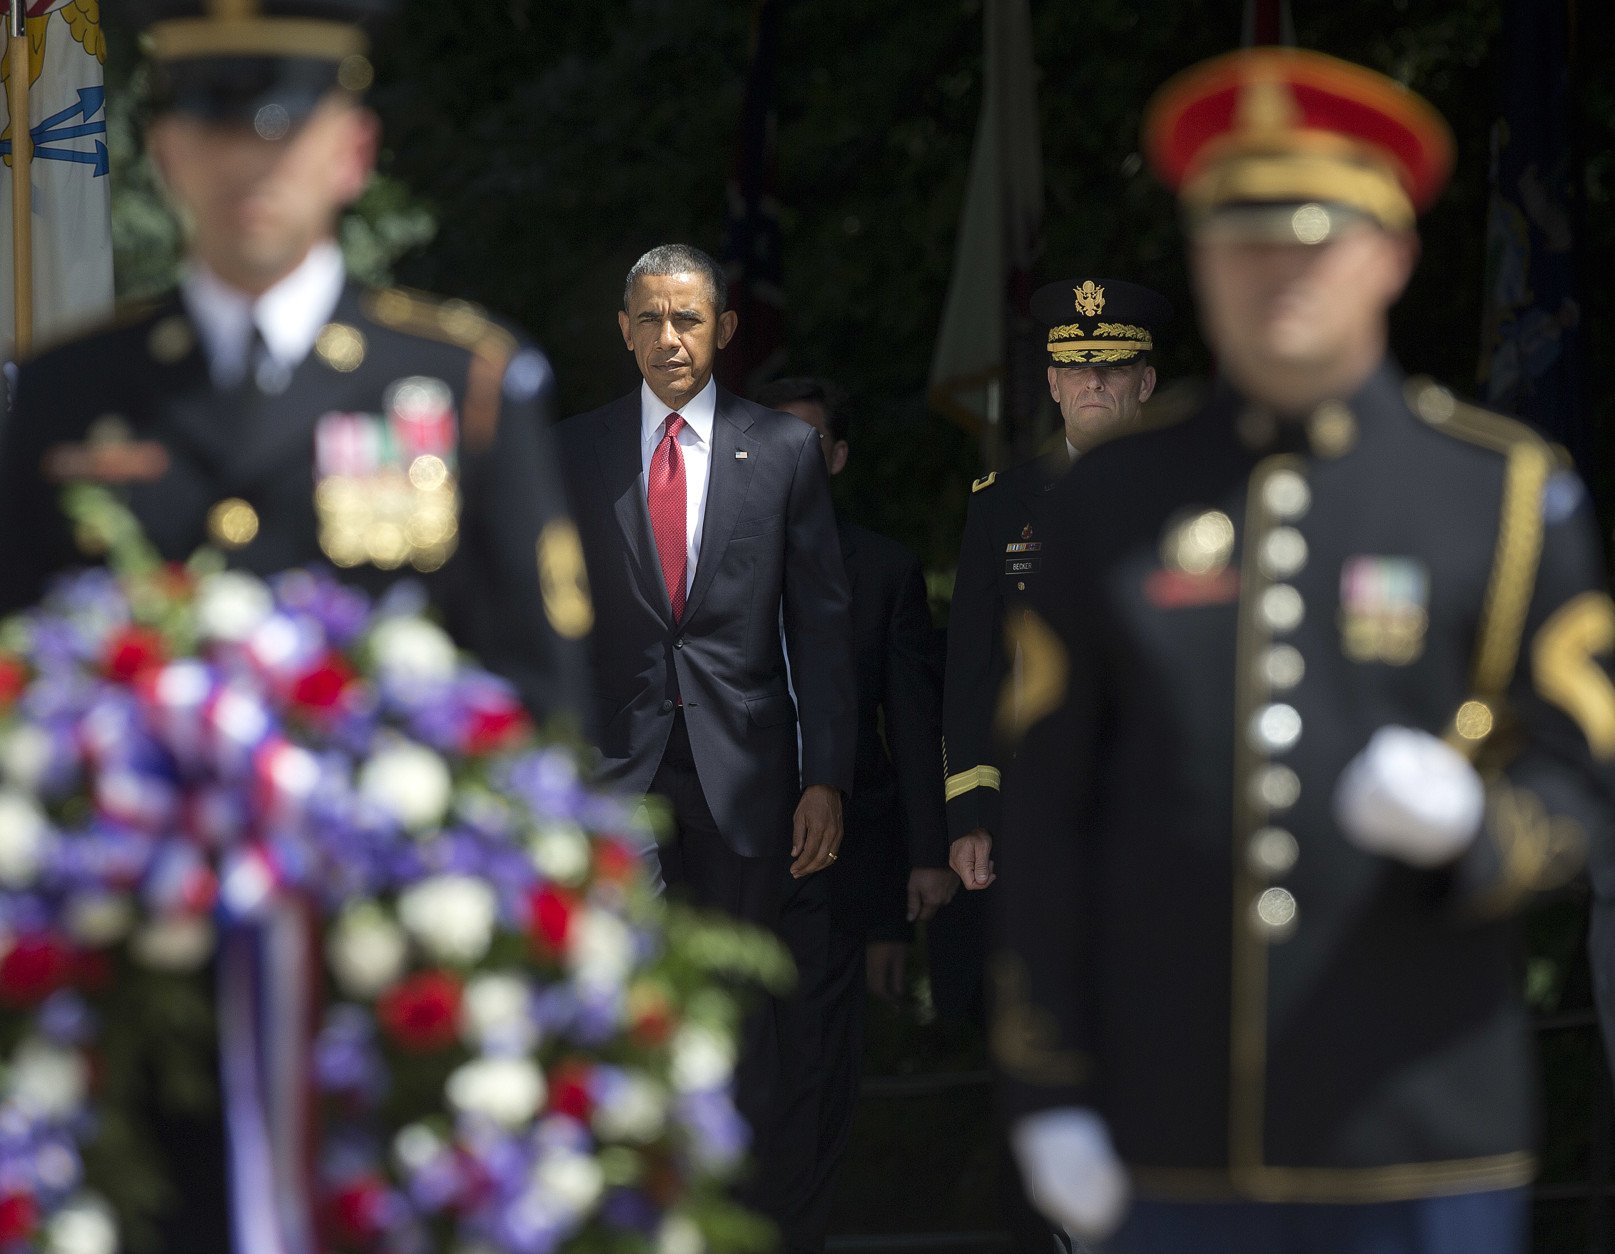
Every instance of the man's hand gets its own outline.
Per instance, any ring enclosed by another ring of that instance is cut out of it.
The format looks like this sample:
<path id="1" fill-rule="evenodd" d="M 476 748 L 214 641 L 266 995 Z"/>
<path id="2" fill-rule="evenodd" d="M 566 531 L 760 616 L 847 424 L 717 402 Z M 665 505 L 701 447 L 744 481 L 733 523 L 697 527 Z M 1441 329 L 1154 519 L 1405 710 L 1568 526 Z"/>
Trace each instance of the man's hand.
<path id="1" fill-rule="evenodd" d="M 978 828 L 951 843 L 949 855 L 949 865 L 967 890 L 980 890 L 991 884 L 996 878 L 991 857 L 992 837 L 985 829 Z"/>
<path id="2" fill-rule="evenodd" d="M 798 878 L 826 869 L 835 860 L 843 835 L 842 799 L 839 790 L 827 785 L 810 785 L 804 791 L 794 814 L 791 875 Z"/>
<path id="3" fill-rule="evenodd" d="M 869 992 L 894 1005 L 901 1002 L 906 992 L 908 942 L 884 940 L 870 942 L 866 948 L 866 979 Z"/>
<path id="4" fill-rule="evenodd" d="M 958 889 L 960 880 L 950 868 L 914 867 L 910 872 L 907 888 L 907 919 L 910 923 L 929 920 L 944 906 L 951 901 Z"/>

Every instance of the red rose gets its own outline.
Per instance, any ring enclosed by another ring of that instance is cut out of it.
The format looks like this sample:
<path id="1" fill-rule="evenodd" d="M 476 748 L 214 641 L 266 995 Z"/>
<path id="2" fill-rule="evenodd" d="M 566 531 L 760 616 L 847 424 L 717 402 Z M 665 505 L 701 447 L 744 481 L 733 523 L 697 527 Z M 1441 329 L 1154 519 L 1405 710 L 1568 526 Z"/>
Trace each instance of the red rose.
<path id="1" fill-rule="evenodd" d="M 109 677 L 118 682 L 129 683 L 164 663 L 167 657 L 166 643 L 159 633 L 143 627 L 131 626 L 120 631 L 109 640 L 102 665 Z"/>
<path id="2" fill-rule="evenodd" d="M 382 1209 L 386 1191 L 381 1180 L 375 1177 L 363 1177 L 330 1196 L 325 1207 L 328 1224 L 337 1242 L 349 1246 L 364 1246 L 372 1243 L 382 1230 Z"/>
<path id="3" fill-rule="evenodd" d="M 31 1195 L 24 1193 L 12 1193 L 0 1198 L 0 1242 L 7 1243 L 24 1240 L 31 1236 L 37 1227 L 38 1215 L 37 1204 Z"/>
<path id="4" fill-rule="evenodd" d="M 483 755 L 499 751 L 520 741 L 531 729 L 531 722 L 523 709 L 515 702 L 502 699 L 476 708 L 470 714 L 464 738 L 464 751 L 471 755 Z"/>
<path id="5" fill-rule="evenodd" d="M 26 666 L 15 656 L 8 654 L 0 654 L 0 708 L 10 707 L 26 687 L 29 676 Z"/>
<path id="6" fill-rule="evenodd" d="M 552 1111 L 572 1117 L 580 1122 L 587 1123 L 594 1105 L 586 1085 L 590 1069 L 584 1064 L 572 1060 L 559 1065 L 549 1080 L 549 1106 Z"/>
<path id="7" fill-rule="evenodd" d="M 623 883 L 631 879 L 640 864 L 640 857 L 622 841 L 610 837 L 596 842 L 594 856 L 596 874 L 602 879 L 614 883 Z"/>
<path id="8" fill-rule="evenodd" d="M 324 712 L 332 710 L 341 702 L 349 686 L 356 678 L 355 673 L 342 657 L 335 653 L 329 653 L 311 669 L 305 672 L 294 681 L 290 695 L 293 703 L 304 710 Z"/>
<path id="9" fill-rule="evenodd" d="M 460 982 L 444 971 L 428 971 L 413 975 L 382 996 L 376 1005 L 380 1022 L 401 1046 L 414 1052 L 428 1052 L 445 1047 L 456 1040 L 462 989 Z"/>
<path id="10" fill-rule="evenodd" d="M 542 949 L 552 954 L 564 951 L 577 905 L 577 898 L 550 885 L 545 885 L 532 893 L 529 900 L 530 914 L 529 930 L 533 940 Z"/>
<path id="11" fill-rule="evenodd" d="M 69 982 L 74 970 L 73 953 L 56 938 L 43 934 L 21 936 L 0 960 L 0 1003 L 16 1008 L 35 1005 Z"/>

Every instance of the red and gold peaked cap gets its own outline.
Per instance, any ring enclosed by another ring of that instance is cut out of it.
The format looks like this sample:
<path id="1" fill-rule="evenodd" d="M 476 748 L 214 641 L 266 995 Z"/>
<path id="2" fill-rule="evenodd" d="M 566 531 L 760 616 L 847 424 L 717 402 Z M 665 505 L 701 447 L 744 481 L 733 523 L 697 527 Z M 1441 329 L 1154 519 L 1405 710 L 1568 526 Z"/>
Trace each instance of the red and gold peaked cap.
<path id="1" fill-rule="evenodd" d="M 1146 106 L 1142 141 L 1151 166 L 1193 216 L 1231 205 L 1330 203 L 1363 212 L 1395 230 L 1412 226 L 1415 215 L 1431 205 L 1445 186 L 1453 164 L 1453 139 L 1444 119 L 1423 98 L 1388 77 L 1334 57 L 1301 49 L 1266 47 L 1239 50 L 1189 68 L 1165 84 Z"/>

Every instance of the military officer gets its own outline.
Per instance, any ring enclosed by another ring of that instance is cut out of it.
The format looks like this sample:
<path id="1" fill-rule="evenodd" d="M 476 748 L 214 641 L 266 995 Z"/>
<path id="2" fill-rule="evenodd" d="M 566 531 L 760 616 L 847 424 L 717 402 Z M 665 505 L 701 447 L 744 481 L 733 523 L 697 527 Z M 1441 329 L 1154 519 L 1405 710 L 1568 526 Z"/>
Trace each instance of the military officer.
<path id="1" fill-rule="evenodd" d="M 0 462 L 0 609 L 32 603 L 50 572 L 83 560 L 57 506 L 60 484 L 80 478 L 116 486 L 163 555 L 180 559 L 205 543 L 224 549 L 236 565 L 261 573 L 323 561 L 372 591 L 405 576 L 422 579 L 456 638 L 517 683 L 535 714 L 572 716 L 583 708 L 584 637 L 591 615 L 576 541 L 546 432 L 552 373 L 543 355 L 471 305 L 398 290 L 370 290 L 346 276 L 334 237 L 340 212 L 360 193 L 374 162 L 378 126 L 360 97 L 371 76 L 362 23 L 378 16 L 386 0 L 266 0 L 265 5 L 163 0 L 147 6 L 154 81 L 149 146 L 189 227 L 189 267 L 177 291 L 24 365 Z"/>
<path id="2" fill-rule="evenodd" d="M 1040 524 L 1047 493 L 1062 479 L 1080 452 L 1110 431 L 1136 424 L 1157 383 L 1150 355 L 1171 311 L 1164 297 L 1138 284 L 1090 276 L 1049 283 L 1033 293 L 1032 315 L 1047 329 L 1047 386 L 1061 413 L 1063 432 L 1041 456 L 1001 474 L 991 473 L 973 482 L 949 619 L 945 690 L 946 806 L 951 844 L 950 863 L 967 889 L 980 890 L 992 883 L 992 838 L 998 829 L 1001 768 L 990 731 L 1003 679 L 1014 661 L 1004 648 L 1002 629 L 1008 613 L 1025 602 L 1047 557 Z"/>
<path id="3" fill-rule="evenodd" d="M 591 604 L 547 429 L 551 374 L 544 355 L 472 306 L 397 290 L 372 290 L 348 278 L 335 239 L 340 214 L 362 191 L 377 153 L 377 123 L 360 98 L 371 77 L 365 28 L 387 0 L 153 0 L 145 12 L 153 87 L 148 143 L 189 232 L 189 266 L 177 292 L 23 364 L 0 455 L 0 610 L 33 603 L 54 571 L 85 561 L 58 504 L 63 483 L 91 480 L 117 491 L 165 558 L 182 559 L 209 543 L 240 567 L 263 574 L 321 563 L 373 593 L 405 577 L 420 579 L 454 637 L 515 683 L 534 715 L 577 718 L 584 709 Z M 264 1114 L 227 1089 L 225 1120 L 167 1120 L 160 1134 L 181 1197 L 162 1227 L 164 1250 L 288 1254 L 313 1248 L 306 1209 L 272 1204 L 296 1184 L 247 1169 L 244 1147 Z M 227 1071 L 253 1029 L 224 1010 L 220 1024 Z M 228 940 L 220 964 L 222 990 L 235 991 Z"/>
<path id="4" fill-rule="evenodd" d="M 1517 977 L 1513 913 L 1577 872 L 1589 839 L 1603 863 L 1615 810 L 1615 626 L 1591 512 L 1579 480 L 1527 426 L 1468 406 L 1439 384 L 1405 378 L 1387 353 L 1387 315 L 1415 264 L 1414 215 L 1439 195 L 1452 159 L 1451 135 L 1430 106 L 1394 82 L 1354 65 L 1294 49 L 1251 49 L 1195 67 L 1159 92 L 1146 114 L 1146 151 L 1184 207 L 1200 319 L 1219 362 L 1220 385 L 1192 417 L 1090 450 L 1057 492 L 1043 523 L 1049 560 L 1016 642 L 1025 659 L 1005 822 L 1016 860 L 1006 867 L 1000 1010 L 992 1031 L 1022 1163 L 1044 1210 L 1075 1229 L 1101 1235 L 1136 1201 L 1109 1249 L 1174 1253 L 1500 1254 L 1523 1251 L 1533 1156 L 1532 1036 Z"/>

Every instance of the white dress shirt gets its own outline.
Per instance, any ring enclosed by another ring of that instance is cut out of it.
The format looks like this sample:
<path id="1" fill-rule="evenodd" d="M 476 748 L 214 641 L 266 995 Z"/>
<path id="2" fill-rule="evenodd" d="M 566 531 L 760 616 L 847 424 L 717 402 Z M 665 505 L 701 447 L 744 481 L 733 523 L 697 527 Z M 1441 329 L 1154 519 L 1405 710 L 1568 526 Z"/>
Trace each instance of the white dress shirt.
<path id="1" fill-rule="evenodd" d="M 272 384 L 278 375 L 281 385 L 309 354 L 320 331 L 335 310 L 345 281 L 345 269 L 339 247 L 328 239 L 315 245 L 297 268 L 256 299 L 228 285 L 199 262 L 192 265 L 181 281 L 181 295 L 206 351 L 213 383 L 221 389 L 239 385 L 247 367 L 246 355 L 252 328 L 255 324 L 275 372 L 261 383 Z"/>
<path id="2" fill-rule="evenodd" d="M 676 437 L 684 463 L 687 496 L 686 519 L 687 551 L 686 594 L 692 588 L 700 550 L 712 454 L 712 441 L 716 407 L 716 382 L 710 378 L 705 387 L 681 409 L 674 411 L 657 398 L 647 383 L 641 382 L 641 409 L 642 485 L 648 494 L 648 473 L 653 455 L 664 434 L 664 425 L 669 414 L 676 411 L 686 422 Z"/>

